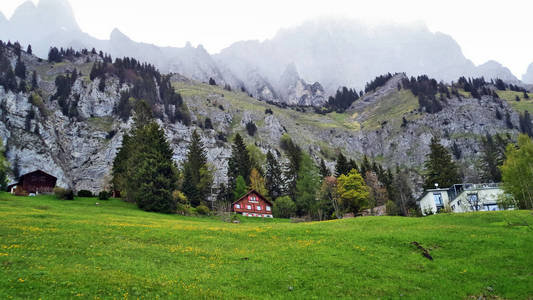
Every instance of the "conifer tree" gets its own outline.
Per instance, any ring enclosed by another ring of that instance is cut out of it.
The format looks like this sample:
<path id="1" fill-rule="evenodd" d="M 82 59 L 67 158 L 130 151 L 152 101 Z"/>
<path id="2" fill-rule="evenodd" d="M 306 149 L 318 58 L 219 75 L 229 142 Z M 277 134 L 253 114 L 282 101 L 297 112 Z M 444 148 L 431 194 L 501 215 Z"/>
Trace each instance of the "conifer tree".
<path id="1" fill-rule="evenodd" d="M 242 176 L 245 181 L 249 179 L 252 167 L 251 159 L 245 143 L 241 136 L 237 133 L 234 139 L 234 142 L 232 146 L 232 153 L 229 159 L 228 164 L 228 169 L 227 173 L 228 177 L 228 185 L 231 189 L 235 189 L 235 183 L 238 176 Z"/>
<path id="2" fill-rule="evenodd" d="M 487 133 L 486 137 L 482 138 L 482 156 L 481 160 L 482 172 L 482 179 L 487 182 L 501 182 L 501 172 L 499 167 L 503 164 L 503 160 L 504 158 L 500 152 L 492 136 Z"/>
<path id="3" fill-rule="evenodd" d="M 235 186 L 233 194 L 234 198 L 233 200 L 235 201 L 237 200 L 248 192 L 248 188 L 249 189 L 243 177 L 244 176 L 239 175 L 236 179 Z"/>
<path id="4" fill-rule="evenodd" d="M 437 138 L 433 137 L 430 146 L 430 152 L 427 156 L 427 159 L 424 164 L 425 165 L 426 175 L 424 187 L 427 188 L 434 188 L 435 184 L 439 184 L 440 187 L 451 187 L 453 184 L 460 183 L 460 179 L 457 165 L 452 160 L 451 155 L 446 148 L 440 144 Z"/>
<path id="5" fill-rule="evenodd" d="M 142 101 L 136 107 L 135 124 L 130 134 L 125 135 L 122 146 L 114 161 L 113 168 L 113 183 L 116 188 L 120 188 L 121 192 L 125 192 L 127 199 L 136 203 L 142 210 L 170 213 L 175 211 L 177 206 L 176 200 L 172 196 L 172 192 L 176 189 L 177 179 L 177 169 L 172 159 L 173 153 L 162 129 L 150 118 L 147 104 Z"/>
<path id="6" fill-rule="evenodd" d="M 15 75 L 11 66 L 8 66 L 5 76 L 4 81 L 4 86 L 6 90 L 16 91 L 17 89 L 17 83 Z"/>
<path id="7" fill-rule="evenodd" d="M 28 45 L 26 52 L 31 55 L 34 53 L 32 53 L 32 49 L 31 45 Z"/>
<path id="8" fill-rule="evenodd" d="M 32 89 L 34 89 L 34 90 L 38 88 L 37 72 L 34 70 L 32 73 Z"/>
<path id="9" fill-rule="evenodd" d="M 295 199 L 296 190 L 296 186 L 299 174 L 300 167 L 302 159 L 302 152 L 299 146 L 293 142 L 291 138 L 287 134 L 283 134 L 281 141 L 281 147 L 285 152 L 288 158 L 288 163 L 285 168 L 285 179 L 286 183 L 287 193 L 292 199 Z"/>
<path id="10" fill-rule="evenodd" d="M 301 165 L 300 169 L 298 172 L 298 178 L 296 183 L 295 202 L 297 209 L 297 214 L 301 216 L 304 215 L 312 215 L 317 209 L 315 206 L 315 202 L 317 192 L 320 187 L 320 176 L 319 171 L 312 159 L 308 154 L 302 154 Z"/>
<path id="11" fill-rule="evenodd" d="M 5 150 L 3 146 L 2 140 L 0 138 L 0 188 L 5 191 L 7 187 L 7 179 L 8 163 L 5 154 Z"/>
<path id="12" fill-rule="evenodd" d="M 331 176 L 331 172 L 327 166 L 326 165 L 324 159 L 321 159 L 320 166 L 319 165 L 319 170 L 320 174 L 322 177 L 323 178 Z"/>
<path id="13" fill-rule="evenodd" d="M 207 158 L 205 148 L 197 131 L 195 130 L 192 134 L 190 146 L 189 144 L 187 157 L 183 167 L 184 181 L 183 180 L 182 190 L 193 206 L 197 206 L 208 199 L 206 198 L 210 193 L 209 189 L 212 182 L 212 176 L 207 164 Z"/>
<path id="14" fill-rule="evenodd" d="M 269 151 L 266 156 L 265 175 L 265 185 L 269 195 L 273 201 L 274 200 L 283 195 L 283 184 L 282 171 L 280 166 L 273 154 Z"/>
<path id="15" fill-rule="evenodd" d="M 351 167 L 346 157 L 341 153 L 339 153 L 336 164 L 335 169 L 335 176 L 345 175 L 349 173 L 351 169 Z"/>
<path id="16" fill-rule="evenodd" d="M 19 58 L 16 63 L 15 68 L 15 75 L 20 78 L 24 80 L 26 79 L 26 67 L 23 61 Z"/>

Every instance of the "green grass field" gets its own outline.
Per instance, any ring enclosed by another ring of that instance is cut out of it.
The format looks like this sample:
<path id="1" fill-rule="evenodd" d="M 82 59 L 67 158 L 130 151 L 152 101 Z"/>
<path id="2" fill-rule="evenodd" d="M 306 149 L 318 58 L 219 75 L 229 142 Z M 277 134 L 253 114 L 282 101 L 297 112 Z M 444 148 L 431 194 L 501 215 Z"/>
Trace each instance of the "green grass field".
<path id="1" fill-rule="evenodd" d="M 533 295 L 533 216 L 531 211 L 493 212 L 470 214 L 445 214 L 423 218 L 370 217 L 311 223 L 290 223 L 285 220 L 244 219 L 241 224 L 225 223 L 214 217 L 197 218 L 142 212 L 133 205 L 116 200 L 102 201 L 89 198 L 78 198 L 73 201 L 60 201 L 51 196 L 17 197 L 2 193 L 0 199 L 0 299 L 47 299 L 176 299 L 207 298 L 252 299 L 293 298 L 297 299 L 366 298 L 465 299 L 484 295 L 492 299 L 531 299 Z M 434 261 L 427 260 L 412 244 L 415 240 L 430 251 Z"/>

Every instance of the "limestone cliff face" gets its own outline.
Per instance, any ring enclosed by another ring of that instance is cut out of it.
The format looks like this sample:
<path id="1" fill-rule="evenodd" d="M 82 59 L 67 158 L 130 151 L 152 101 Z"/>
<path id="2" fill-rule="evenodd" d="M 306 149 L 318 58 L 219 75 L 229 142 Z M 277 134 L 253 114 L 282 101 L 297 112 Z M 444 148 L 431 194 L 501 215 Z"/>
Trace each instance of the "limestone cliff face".
<path id="1" fill-rule="evenodd" d="M 224 182 L 226 178 L 227 160 L 231 153 L 229 137 L 238 132 L 265 152 L 269 150 L 279 150 L 279 139 L 285 133 L 290 134 L 294 140 L 317 159 L 324 157 L 330 165 L 338 150 L 358 160 L 366 154 L 388 167 L 403 166 L 414 171 L 413 180 L 417 181 L 432 135 L 440 136 L 444 146 L 449 147 L 455 142 L 462 151 L 461 163 L 468 178 L 475 178 L 479 172 L 473 167 L 480 154 L 479 137 L 486 134 L 505 133 L 516 135 L 518 131 L 507 127 L 506 122 L 496 117 L 496 110 L 504 115 L 508 113 L 516 127 L 519 117 L 504 101 L 485 96 L 481 99 L 450 98 L 440 113 L 432 114 L 418 112 L 416 98 L 406 90 L 397 91 L 397 83 L 401 78 L 395 77 L 384 86 L 356 101 L 344 115 L 320 115 L 308 110 L 283 109 L 249 97 L 240 91 L 231 92 L 174 75 L 176 87 L 182 94 L 191 114 L 193 126 L 159 120 L 174 151 L 174 158 L 178 165 L 184 160 L 192 131 L 198 129 L 206 146 L 208 159 L 215 169 L 215 182 Z M 128 85 L 119 83 L 118 78 L 108 77 L 104 93 L 98 89 L 99 79 L 89 80 L 88 74 L 93 61 L 98 60 L 98 56 L 89 56 L 58 64 L 52 64 L 23 53 L 29 76 L 33 70 L 37 71 L 41 101 L 36 100 L 27 93 L 16 93 L 0 88 L 0 137 L 7 149 L 8 159 L 12 167 L 17 166 L 21 174 L 39 169 L 58 177 L 58 184 L 78 190 L 87 189 L 96 192 L 106 188 L 110 180 L 112 163 L 125 131 L 131 126 L 132 120 L 123 121 L 114 113 L 122 91 L 129 89 Z M 68 101 L 77 101 L 77 117 L 65 116 L 52 96 L 56 92 L 55 77 L 75 68 L 82 73 L 73 85 Z M 250 120 L 257 125 L 258 130 L 254 137 L 246 135 L 245 126 Z M 214 129 L 202 129 L 205 118 L 210 118 Z M 14 66 L 16 58 L 11 53 L 10 60 Z M 321 89 L 314 86 L 314 94 L 318 95 Z M 402 125 L 402 116 L 409 121 Z M 296 95 L 306 95 L 301 89 Z M 293 89 L 288 89 L 288 94 L 295 93 Z M 274 113 L 265 113 L 270 108 Z"/>

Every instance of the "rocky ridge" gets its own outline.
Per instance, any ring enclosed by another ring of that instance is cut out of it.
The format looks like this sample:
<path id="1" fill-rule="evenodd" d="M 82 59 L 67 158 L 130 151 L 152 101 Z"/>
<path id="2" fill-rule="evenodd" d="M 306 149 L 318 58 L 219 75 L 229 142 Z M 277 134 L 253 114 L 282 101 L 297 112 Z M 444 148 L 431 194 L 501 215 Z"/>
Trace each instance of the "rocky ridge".
<path id="1" fill-rule="evenodd" d="M 408 90 L 397 91 L 397 84 L 401 77 L 396 76 L 383 86 L 354 103 L 346 113 L 321 115 L 312 112 L 281 108 L 250 97 L 245 92 L 229 91 L 175 75 L 173 84 L 183 97 L 191 112 L 192 126 L 158 120 L 164 129 L 174 151 L 174 158 L 179 165 L 184 159 L 192 131 L 196 129 L 200 131 L 208 153 L 208 161 L 216 168 L 215 181 L 224 183 L 228 158 L 231 152 L 229 138 L 238 132 L 265 152 L 270 149 L 279 151 L 279 139 L 286 132 L 316 159 L 325 158 L 331 168 L 338 150 L 358 160 L 365 154 L 388 167 L 400 166 L 411 170 L 415 182 L 418 178 L 432 135 L 440 136 L 444 145 L 449 147 L 455 142 L 463 152 L 460 161 L 467 178 L 474 180 L 480 173 L 473 167 L 480 154 L 480 137 L 486 134 L 509 133 L 512 137 L 519 131 L 515 128 L 509 129 L 504 121 L 496 117 L 497 109 L 503 114 L 509 113 L 516 128 L 519 116 L 503 100 L 484 96 L 480 100 L 460 97 L 448 99 L 444 109 L 436 114 L 419 113 L 416 97 Z M 16 93 L 0 88 L 0 137 L 6 146 L 8 161 L 23 173 L 41 169 L 58 177 L 60 185 L 76 189 L 101 190 L 107 187 L 111 176 L 110 172 L 115 153 L 120 146 L 123 133 L 131 126 L 131 120 L 123 121 L 114 113 L 122 91 L 130 88 L 114 77 L 107 78 L 105 92 L 98 91 L 99 79 L 91 80 L 87 76 L 93 62 L 100 59 L 96 54 L 57 64 L 40 60 L 23 52 L 22 57 L 27 66 L 28 77 L 33 70 L 37 71 L 42 102 L 36 103 L 30 93 Z M 50 98 L 55 92 L 54 78 L 75 68 L 82 73 L 73 86 L 70 98 L 79 97 L 77 109 L 79 117 L 74 118 L 63 115 L 56 100 Z M 246 135 L 245 124 L 250 121 L 257 125 L 258 130 L 254 137 Z M 214 129 L 202 129 L 206 117 L 211 119 Z M 11 52 L 10 61 L 14 67 L 16 56 Z M 274 114 L 264 113 L 268 107 Z M 403 124 L 402 118 L 407 119 L 407 124 Z"/>

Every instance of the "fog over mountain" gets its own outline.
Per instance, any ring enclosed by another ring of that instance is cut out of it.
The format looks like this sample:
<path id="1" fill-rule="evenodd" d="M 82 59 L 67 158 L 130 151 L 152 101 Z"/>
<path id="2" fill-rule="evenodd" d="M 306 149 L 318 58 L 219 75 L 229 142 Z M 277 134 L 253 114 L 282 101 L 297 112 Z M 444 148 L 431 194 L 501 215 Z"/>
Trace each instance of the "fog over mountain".
<path id="1" fill-rule="evenodd" d="M 525 83 L 529 84 L 533 84 L 533 63 L 531 63 L 528 67 L 528 68 L 526 73 L 522 75 L 522 81 Z"/>
<path id="2" fill-rule="evenodd" d="M 426 74 L 439 80 L 452 81 L 461 76 L 483 76 L 487 78 L 501 78 L 510 82 L 518 82 L 517 78 L 505 67 L 493 60 L 477 67 L 463 55 L 460 47 L 452 37 L 442 33 L 433 33 L 423 24 L 370 26 L 353 20 L 325 19 L 310 21 L 296 27 L 281 30 L 271 39 L 263 41 L 245 41 L 237 42 L 215 55 L 210 55 L 201 45 L 194 47 L 189 44 L 184 47 L 160 47 L 150 44 L 133 41 L 117 29 L 113 30 L 108 40 L 99 40 L 85 33 L 79 28 L 68 0 L 41 0 L 36 7 L 32 2 L 26 2 L 18 7 L 9 21 L 0 14 L 0 39 L 20 42 L 24 45 L 31 44 L 35 53 L 45 58 L 50 46 L 97 49 L 108 53 L 115 57 L 129 56 L 152 63 L 163 72 L 176 72 L 195 80 L 207 82 L 211 76 L 220 84 L 228 84 L 235 88 L 244 87 L 247 91 L 260 99 L 290 103 L 320 104 L 340 87 L 345 86 L 362 89 L 366 83 L 378 75 L 390 72 L 405 72 L 409 75 Z M 524 80 L 531 78 L 525 75 Z"/>

